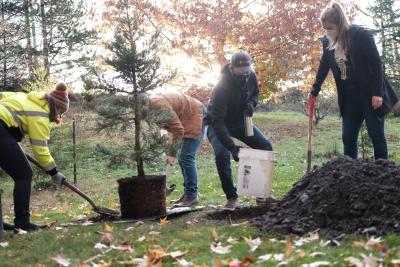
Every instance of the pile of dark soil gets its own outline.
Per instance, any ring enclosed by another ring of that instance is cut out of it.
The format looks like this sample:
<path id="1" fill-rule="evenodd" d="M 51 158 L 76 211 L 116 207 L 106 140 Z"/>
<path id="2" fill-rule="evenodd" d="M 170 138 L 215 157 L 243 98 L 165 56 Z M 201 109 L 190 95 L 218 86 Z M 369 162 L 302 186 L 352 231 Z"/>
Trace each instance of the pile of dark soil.
<path id="1" fill-rule="evenodd" d="M 263 215 L 252 220 L 257 225 L 265 230 L 271 230 L 286 233 L 302 234 L 319 229 L 322 234 L 336 235 L 353 233 L 360 234 L 366 233 L 373 234 L 382 234 L 390 232 L 400 232 L 400 168 L 387 160 L 368 161 L 356 160 L 346 157 L 339 157 L 332 160 L 321 167 L 308 174 L 298 181 L 282 200 Z"/>

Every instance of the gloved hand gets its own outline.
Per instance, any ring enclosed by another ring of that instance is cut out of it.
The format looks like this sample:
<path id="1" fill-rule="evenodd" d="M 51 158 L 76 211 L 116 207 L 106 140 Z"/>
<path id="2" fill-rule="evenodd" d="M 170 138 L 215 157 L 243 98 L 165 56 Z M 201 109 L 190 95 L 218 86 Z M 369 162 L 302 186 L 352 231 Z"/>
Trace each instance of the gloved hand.
<path id="1" fill-rule="evenodd" d="M 252 103 L 247 103 L 246 105 L 246 109 L 244 110 L 244 114 L 247 116 L 252 117 L 254 112 L 254 108 Z"/>
<path id="2" fill-rule="evenodd" d="M 57 184 L 58 185 L 62 185 L 62 183 L 65 179 L 66 181 L 66 178 L 62 173 L 58 172 L 56 174 L 51 176 L 53 183 Z"/>
<path id="3" fill-rule="evenodd" d="M 231 149 L 231 153 L 234 160 L 237 162 L 239 161 L 239 156 L 240 146 L 233 146 L 235 147 Z"/>

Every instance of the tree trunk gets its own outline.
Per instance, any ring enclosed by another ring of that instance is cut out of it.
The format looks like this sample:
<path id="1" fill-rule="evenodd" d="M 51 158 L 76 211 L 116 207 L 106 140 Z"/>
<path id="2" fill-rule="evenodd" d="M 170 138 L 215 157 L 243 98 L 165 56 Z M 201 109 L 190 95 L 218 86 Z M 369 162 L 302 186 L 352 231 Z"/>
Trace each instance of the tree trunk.
<path id="1" fill-rule="evenodd" d="M 40 12 L 42 27 L 42 33 L 43 53 L 43 59 L 45 71 L 46 72 L 45 77 L 46 81 L 49 77 L 50 72 L 49 57 L 49 46 L 48 39 L 47 24 L 47 20 L 45 10 L 45 0 L 40 0 Z"/>
<path id="2" fill-rule="evenodd" d="M 32 38 L 33 60 L 34 67 L 36 67 L 38 66 L 37 53 L 36 55 L 37 47 L 37 43 L 36 30 L 35 21 L 33 17 L 31 17 L 31 24 Z"/>
<path id="3" fill-rule="evenodd" d="M 34 77 L 33 54 L 31 41 L 31 37 L 30 16 L 30 10 L 31 0 L 24 0 L 24 6 L 25 26 L 25 35 L 27 43 L 27 49 L 26 47 L 27 57 L 27 61 L 29 72 L 30 81 L 34 79 Z"/>
<path id="4" fill-rule="evenodd" d="M 3 43 L 3 87 L 4 89 L 7 85 L 7 52 L 6 45 L 7 43 L 6 34 L 5 30 L 2 31 Z M 5 11 L 4 0 L 2 0 L 1 5 L 1 12 L 3 27 L 4 25 L 3 29 L 5 29 L 5 23 L 6 25 L 5 18 Z"/>

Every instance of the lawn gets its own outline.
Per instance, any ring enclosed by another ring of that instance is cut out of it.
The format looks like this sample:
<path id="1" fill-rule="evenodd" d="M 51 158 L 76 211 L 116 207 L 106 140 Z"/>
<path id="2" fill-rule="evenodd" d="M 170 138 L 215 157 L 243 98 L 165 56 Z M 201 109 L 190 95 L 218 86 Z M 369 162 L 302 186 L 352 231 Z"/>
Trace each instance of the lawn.
<path id="1" fill-rule="evenodd" d="M 80 226 L 60 227 L 60 224 L 95 215 L 86 202 L 64 188 L 56 190 L 34 190 L 31 203 L 32 221 L 55 224 L 49 229 L 23 235 L 6 234 L 7 243 L 0 244 L 0 266 L 57 266 L 56 258 L 69 262 L 71 266 L 134 266 L 147 257 L 148 261 L 153 260 L 154 266 L 167 266 L 184 265 L 185 261 L 198 266 L 342 266 L 376 266 L 380 264 L 398 266 L 400 259 L 400 239 L 396 234 L 382 237 L 358 236 L 343 236 L 336 239 L 312 233 L 303 237 L 282 235 L 277 233 L 263 232 L 251 226 L 245 219 L 234 221 L 225 220 L 219 221 L 209 219 L 206 215 L 225 203 L 210 147 L 207 141 L 203 144 L 197 160 L 199 176 L 200 205 L 205 206 L 204 210 L 175 218 L 140 222 L 111 223 L 107 224 L 96 223 L 92 225 Z M 292 184 L 303 176 L 306 170 L 307 126 L 307 118 L 303 114 L 283 112 L 256 113 L 254 121 L 272 141 L 277 157 L 277 162 L 273 177 L 273 196 L 280 198 L 291 188 Z M 91 129 L 93 125 L 90 120 L 81 118 L 78 122 L 78 186 L 94 198 L 97 203 L 113 208 L 118 208 L 117 179 L 132 175 L 130 167 L 109 168 L 107 163 L 95 150 L 96 144 L 118 144 L 120 139 L 128 140 L 132 138 L 128 135 L 94 133 Z M 319 166 L 342 151 L 339 117 L 327 117 L 314 128 L 313 165 Z M 387 120 L 386 126 L 391 159 L 400 164 L 400 147 L 399 118 L 392 118 Z M 71 146 L 67 144 L 70 140 L 64 140 L 64 146 L 55 143 L 52 148 L 58 148 L 56 157 L 59 161 L 59 169 L 72 179 Z M 0 185 L 4 189 L 3 208 L 6 220 L 12 219 L 12 183 L 10 178 L 3 175 L 0 179 Z M 179 170 L 175 165 L 170 183 L 175 183 L 179 186 L 168 199 L 178 198 L 182 193 L 182 183 Z M 253 197 L 240 197 L 240 205 L 255 205 Z M 211 245 L 221 244 L 217 249 L 227 249 L 229 253 L 219 254 L 211 250 Z M 163 173 L 163 168 L 161 163 L 148 172 Z M 68 136 L 68 120 L 63 129 L 57 129 L 63 136 Z M 176 251 L 182 251 L 182 256 L 174 258 Z M 236 175 L 237 164 L 233 162 L 233 170 Z M 251 251 L 251 244 L 255 250 Z"/>

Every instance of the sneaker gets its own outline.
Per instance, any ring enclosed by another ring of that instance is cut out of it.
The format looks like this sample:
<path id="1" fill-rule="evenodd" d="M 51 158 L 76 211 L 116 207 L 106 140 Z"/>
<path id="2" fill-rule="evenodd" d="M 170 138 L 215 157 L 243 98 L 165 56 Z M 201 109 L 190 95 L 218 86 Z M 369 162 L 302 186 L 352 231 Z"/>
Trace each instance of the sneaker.
<path id="1" fill-rule="evenodd" d="M 278 202 L 279 200 L 276 199 L 272 197 L 264 198 L 257 197 L 256 200 L 256 204 L 259 205 L 273 204 Z"/>
<path id="2" fill-rule="evenodd" d="M 46 228 L 46 226 L 34 224 L 32 223 L 27 223 L 29 224 L 21 225 L 16 225 L 14 229 L 14 233 L 18 234 L 21 230 L 28 232 L 31 232 L 36 231 L 43 228 Z"/>
<path id="3" fill-rule="evenodd" d="M 184 193 L 179 199 L 171 200 L 170 202 L 171 204 L 175 204 L 179 203 L 183 201 L 185 197 Z"/>
<path id="4" fill-rule="evenodd" d="M 190 207 L 196 205 L 199 201 L 198 197 L 194 197 L 193 199 L 193 197 L 185 196 L 183 200 L 180 202 L 175 204 L 174 207 Z"/>
<path id="5" fill-rule="evenodd" d="M 233 199 L 228 200 L 223 208 L 223 210 L 230 211 L 234 211 L 236 209 L 237 205 L 237 198 L 233 198 Z"/>
<path id="6" fill-rule="evenodd" d="M 176 184 L 174 184 L 170 185 L 170 186 L 166 188 L 166 196 L 169 196 L 176 188 Z"/>

